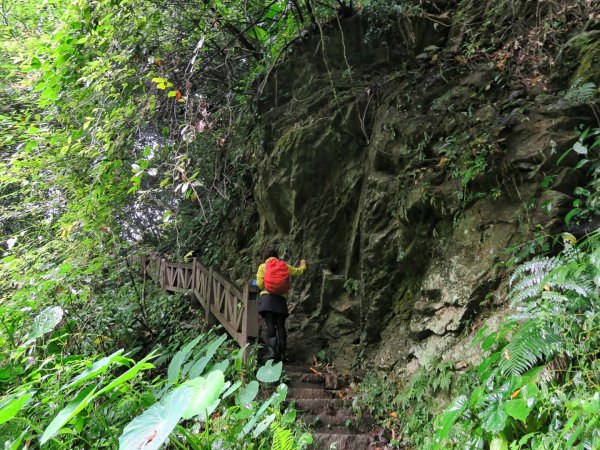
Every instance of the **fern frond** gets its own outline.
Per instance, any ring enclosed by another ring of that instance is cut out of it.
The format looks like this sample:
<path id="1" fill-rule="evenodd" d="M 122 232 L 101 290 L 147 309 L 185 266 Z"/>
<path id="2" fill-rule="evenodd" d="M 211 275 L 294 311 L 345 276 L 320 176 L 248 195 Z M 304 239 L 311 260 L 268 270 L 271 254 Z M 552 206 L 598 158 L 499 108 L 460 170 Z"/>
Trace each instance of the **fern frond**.
<path id="1" fill-rule="evenodd" d="M 511 341 L 504 349 L 504 356 L 500 364 L 500 370 L 505 374 L 510 373 L 514 375 L 520 375 L 540 361 L 545 357 L 555 353 L 561 341 L 560 337 L 551 329 L 549 324 L 532 321 L 524 323 L 521 328 L 517 330 Z"/>
<path id="2" fill-rule="evenodd" d="M 562 305 L 566 305 L 567 304 L 571 301 L 568 297 L 563 294 L 559 292 L 553 291 L 544 291 L 542 294 L 542 298 L 543 300 Z"/>
<path id="3" fill-rule="evenodd" d="M 583 283 L 574 282 L 582 280 L 575 280 L 575 281 L 549 281 L 548 284 L 552 288 L 560 290 L 564 292 L 572 291 L 581 296 L 586 298 L 590 298 L 594 294 L 594 290 L 590 286 Z"/>
<path id="4" fill-rule="evenodd" d="M 595 96 L 596 92 L 596 86 L 593 82 L 583 83 L 583 79 L 578 78 L 567 91 L 564 96 L 564 98 L 567 102 L 579 104 L 580 103 L 585 103 L 591 100 Z"/>
<path id="5" fill-rule="evenodd" d="M 527 299 L 537 297 L 540 293 L 541 287 L 537 284 L 523 289 L 514 289 L 515 293 L 512 296 L 512 305 L 520 303 Z"/>
<path id="6" fill-rule="evenodd" d="M 293 450 L 295 446 L 293 434 L 291 430 L 281 427 L 280 425 L 274 424 L 272 428 L 274 433 L 273 437 L 273 441 L 272 445 L 271 450 Z"/>
<path id="7" fill-rule="evenodd" d="M 509 281 L 511 287 L 515 280 L 521 277 L 525 277 L 527 279 L 531 277 L 539 282 L 557 265 L 557 261 L 553 258 L 544 257 L 540 258 L 535 258 L 519 266 L 514 272 Z M 529 273 L 529 276 L 524 274 Z"/>
<path id="8" fill-rule="evenodd" d="M 434 381 L 434 389 L 441 389 L 445 391 L 447 391 L 450 387 L 452 381 L 452 377 L 453 375 L 451 371 L 444 371 L 439 374 L 439 375 Z"/>
<path id="9" fill-rule="evenodd" d="M 528 289 L 532 287 L 537 288 L 544 279 L 547 273 L 538 273 L 536 274 L 530 274 L 526 276 L 523 276 L 520 281 L 513 286 L 513 291 L 519 291 Z"/>

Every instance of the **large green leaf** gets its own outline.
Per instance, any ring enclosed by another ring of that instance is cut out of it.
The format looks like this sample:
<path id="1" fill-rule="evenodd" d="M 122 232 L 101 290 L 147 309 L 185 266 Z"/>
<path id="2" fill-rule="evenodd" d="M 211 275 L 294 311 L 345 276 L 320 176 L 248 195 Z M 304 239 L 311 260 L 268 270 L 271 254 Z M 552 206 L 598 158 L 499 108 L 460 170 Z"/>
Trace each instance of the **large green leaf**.
<path id="1" fill-rule="evenodd" d="M 57 434 L 59 430 L 83 409 L 87 406 L 93 397 L 97 387 L 95 386 L 89 386 L 78 394 L 75 399 L 68 403 L 66 407 L 62 409 L 45 430 L 41 438 L 41 443 L 42 445 Z"/>
<path id="2" fill-rule="evenodd" d="M 169 384 L 175 383 L 179 378 L 180 371 L 182 366 L 190 355 L 193 349 L 198 343 L 203 336 L 201 335 L 196 338 L 187 344 L 180 350 L 175 354 L 171 362 L 168 367 L 167 374 Z"/>
<path id="3" fill-rule="evenodd" d="M 206 417 L 212 413 L 209 409 L 214 405 L 223 389 L 225 384 L 223 371 L 213 371 L 205 378 L 199 377 L 195 379 L 187 381 L 183 386 L 191 387 L 193 389 L 192 398 L 187 408 L 182 416 L 185 420 L 201 414 Z"/>
<path id="4" fill-rule="evenodd" d="M 258 369 L 256 376 L 258 380 L 265 383 L 274 382 L 278 381 L 281 375 L 282 369 L 282 361 L 274 365 L 272 360 L 267 360 L 265 365 Z"/>
<path id="5" fill-rule="evenodd" d="M 12 441 L 5 441 L 4 444 L 4 450 L 19 450 L 27 447 L 25 447 L 21 445 L 24 439 L 30 431 L 30 429 L 26 428 L 22 433 L 11 442 Z"/>
<path id="6" fill-rule="evenodd" d="M 130 380 L 136 376 L 141 370 L 149 369 L 154 367 L 152 364 L 147 362 L 147 361 L 155 356 L 155 352 L 153 351 L 135 365 L 105 386 L 99 391 L 97 393 L 94 397 L 96 397 L 115 388 L 116 387 Z"/>
<path id="7" fill-rule="evenodd" d="M 97 361 L 90 367 L 77 376 L 68 384 L 62 387 L 61 389 L 65 389 L 76 386 L 89 379 L 94 377 L 107 370 L 112 363 L 119 358 L 120 354 L 125 350 L 121 349 L 112 354 Z"/>
<path id="8" fill-rule="evenodd" d="M 464 394 L 455 399 L 448 409 L 445 410 L 438 420 L 438 429 L 435 436 L 434 443 L 434 449 L 444 448 L 444 443 L 457 419 L 460 417 L 467 408 L 468 404 L 468 399 Z"/>
<path id="9" fill-rule="evenodd" d="M 131 421 L 125 428 L 119 439 L 119 450 L 157 450 L 166 440 L 181 418 L 191 401 L 193 392 L 193 388 L 188 386 L 180 386 L 170 393 L 160 402 L 155 404 L 142 414 Z"/>
<path id="10" fill-rule="evenodd" d="M 254 428 L 266 410 L 276 399 L 279 395 L 277 393 L 273 393 L 269 399 L 261 405 L 261 406 L 245 425 L 242 430 L 238 434 L 238 439 L 242 439 L 246 435 Z"/>
<path id="11" fill-rule="evenodd" d="M 222 398 L 226 398 L 232 394 L 240 387 L 242 383 L 239 381 L 238 381 L 226 389 L 228 390 L 223 394 Z"/>
<path id="12" fill-rule="evenodd" d="M 531 410 L 527 403 L 525 399 L 521 398 L 517 398 L 509 401 L 505 403 L 504 408 L 507 414 L 512 417 L 519 420 L 524 421 L 526 420 Z"/>
<path id="13" fill-rule="evenodd" d="M 275 394 L 274 392 L 274 399 L 276 404 L 278 404 L 282 402 L 286 399 L 288 392 L 288 387 L 286 384 L 282 383 L 277 387 Z"/>
<path id="14" fill-rule="evenodd" d="M 39 315 L 35 318 L 28 338 L 31 339 L 36 339 L 53 330 L 61 322 L 63 315 L 63 309 L 58 306 L 52 306 L 41 311 Z"/>
<path id="15" fill-rule="evenodd" d="M 34 392 L 22 392 L 17 394 L 10 396 L 0 401 L 0 424 L 4 423 L 10 420 L 16 416 L 16 415 L 25 404 L 34 394 Z"/>
<path id="16" fill-rule="evenodd" d="M 505 427 L 508 415 L 504 409 L 502 403 L 498 402 L 491 405 L 482 413 L 483 422 L 482 423 L 482 428 L 487 431 L 496 434 L 502 431 Z"/>
<path id="17" fill-rule="evenodd" d="M 252 402 L 255 398 L 258 393 L 259 385 L 257 381 L 252 381 L 246 385 L 239 393 L 237 397 L 237 404 L 241 406 L 246 409 L 252 409 Z"/>
<path id="18" fill-rule="evenodd" d="M 224 334 L 209 343 L 206 347 L 206 351 L 205 355 L 198 359 L 191 367 L 189 373 L 189 377 L 192 379 L 197 377 L 201 375 L 204 371 L 207 365 L 213 357 L 220 346 L 224 343 L 227 338 L 227 334 Z"/>
<path id="19" fill-rule="evenodd" d="M 131 368 L 109 383 L 97 392 L 95 392 L 98 386 L 90 386 L 85 389 L 60 412 L 46 429 L 42 437 L 41 443 L 43 444 L 57 433 L 62 427 L 65 424 L 96 398 L 102 394 L 111 390 L 136 376 L 138 372 L 144 369 L 154 367 L 146 361 L 154 356 L 154 352 L 152 352 Z"/>
<path id="20" fill-rule="evenodd" d="M 274 420 L 275 420 L 276 416 L 275 414 L 270 414 L 258 424 L 254 430 L 252 435 L 255 439 L 264 431 L 269 427 Z"/>
<path id="21" fill-rule="evenodd" d="M 491 441 L 490 446 L 490 450 L 508 450 L 508 444 L 506 440 L 504 438 L 500 437 L 496 437 Z"/>

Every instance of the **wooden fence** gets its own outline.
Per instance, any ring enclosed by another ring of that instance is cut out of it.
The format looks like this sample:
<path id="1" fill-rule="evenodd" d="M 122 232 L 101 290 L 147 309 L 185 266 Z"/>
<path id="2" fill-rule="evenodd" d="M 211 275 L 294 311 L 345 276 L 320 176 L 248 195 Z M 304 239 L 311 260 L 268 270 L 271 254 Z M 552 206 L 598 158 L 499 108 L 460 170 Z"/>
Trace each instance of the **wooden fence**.
<path id="1" fill-rule="evenodd" d="M 155 254 L 138 257 L 141 274 L 150 276 L 154 280 L 160 283 L 161 287 L 168 292 L 178 292 L 191 295 L 197 300 L 204 310 L 207 322 L 212 325 L 218 321 L 239 344 L 242 348 L 252 340 L 258 338 L 259 326 L 259 319 L 257 309 L 257 303 L 258 289 L 246 283 L 242 290 L 215 269 L 207 267 L 194 258 L 191 263 L 181 263 L 171 262 Z"/>

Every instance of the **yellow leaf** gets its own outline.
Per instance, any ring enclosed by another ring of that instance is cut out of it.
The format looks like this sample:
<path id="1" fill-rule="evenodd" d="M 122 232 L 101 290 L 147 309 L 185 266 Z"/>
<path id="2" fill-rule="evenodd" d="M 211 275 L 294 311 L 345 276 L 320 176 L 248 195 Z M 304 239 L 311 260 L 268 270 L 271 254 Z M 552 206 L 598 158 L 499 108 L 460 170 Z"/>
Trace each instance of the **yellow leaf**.
<path id="1" fill-rule="evenodd" d="M 574 244 L 577 242 L 577 238 L 572 234 L 567 232 L 565 232 L 561 234 L 562 238 L 567 242 Z"/>
<path id="2" fill-rule="evenodd" d="M 78 224 L 80 222 L 73 222 L 73 223 L 63 228 L 63 229 L 61 233 L 61 237 L 62 239 L 66 239 L 67 237 L 73 230 Z"/>
<path id="3" fill-rule="evenodd" d="M 504 351 L 504 355 L 507 360 L 510 360 L 510 353 L 508 349 L 505 349 Z"/>
<path id="4" fill-rule="evenodd" d="M 113 340 L 109 337 L 104 335 L 100 335 L 92 342 L 95 344 L 99 344 L 103 342 L 109 342 Z"/>
<path id="5" fill-rule="evenodd" d="M 515 398 L 519 395 L 521 389 L 518 389 L 512 393 L 510 397 L 511 400 Z"/>

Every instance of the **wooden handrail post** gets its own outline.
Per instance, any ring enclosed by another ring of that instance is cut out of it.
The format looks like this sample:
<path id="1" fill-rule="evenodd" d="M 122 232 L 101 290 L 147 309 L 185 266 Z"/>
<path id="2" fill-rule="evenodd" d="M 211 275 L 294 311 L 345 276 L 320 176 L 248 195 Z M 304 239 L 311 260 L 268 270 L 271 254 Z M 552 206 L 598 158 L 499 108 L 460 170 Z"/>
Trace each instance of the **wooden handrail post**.
<path id="1" fill-rule="evenodd" d="M 197 261 L 196 257 L 192 257 L 192 261 L 191 282 L 190 289 L 191 287 L 192 297 L 195 290 L 196 276 L 196 272 L 197 268 L 196 267 Z"/>
<path id="2" fill-rule="evenodd" d="M 213 267 L 211 266 L 209 270 L 208 280 L 208 284 L 209 288 L 208 291 L 208 295 L 206 301 L 205 317 L 207 325 L 210 326 L 214 325 L 216 323 L 216 319 L 211 312 L 211 310 L 214 298 L 213 274 Z"/>
<path id="3" fill-rule="evenodd" d="M 162 257 L 159 262 L 159 280 L 161 288 L 164 290 L 166 285 L 166 260 Z"/>
<path id="4" fill-rule="evenodd" d="M 243 306 L 242 329 L 241 338 L 239 343 L 242 348 L 244 348 L 244 353 L 243 358 L 245 362 L 247 355 L 247 345 L 249 340 L 248 337 L 248 328 L 249 294 L 249 285 L 245 283 L 243 290 Z"/>

